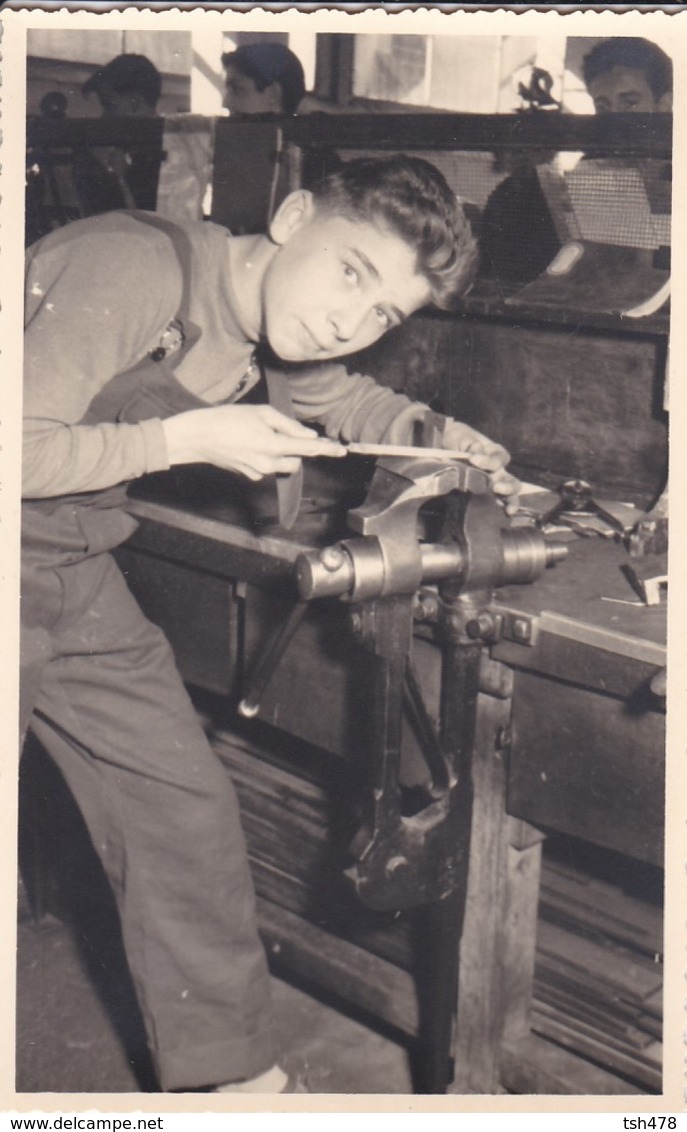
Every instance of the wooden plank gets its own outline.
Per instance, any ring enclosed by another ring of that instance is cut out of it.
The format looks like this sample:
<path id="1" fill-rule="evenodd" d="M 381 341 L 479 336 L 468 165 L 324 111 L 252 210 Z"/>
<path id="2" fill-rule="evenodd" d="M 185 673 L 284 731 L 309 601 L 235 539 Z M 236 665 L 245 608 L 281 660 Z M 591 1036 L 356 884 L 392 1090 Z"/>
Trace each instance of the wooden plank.
<path id="1" fill-rule="evenodd" d="M 258 921 L 269 959 L 273 966 L 284 969 L 312 984 L 326 987 L 344 1006 L 354 1007 L 368 1016 L 380 1019 L 404 1033 L 412 1035 L 417 1032 L 419 1014 L 414 982 L 410 975 L 325 931 L 311 924 L 304 932 L 302 919 L 258 897 Z"/>
<path id="2" fill-rule="evenodd" d="M 633 1024 L 644 1014 L 641 1001 L 630 1002 L 620 997 L 614 989 L 601 986 L 594 980 L 587 981 L 577 972 L 572 972 L 563 965 L 548 965 L 544 962 L 537 967 L 535 979 L 535 993 L 543 997 L 551 994 L 570 995 L 581 1008 L 593 1010 L 597 1008 L 603 1012 L 611 1011 L 613 1016 Z"/>
<path id="3" fill-rule="evenodd" d="M 591 980 L 597 980 L 600 985 L 614 990 L 629 1001 L 640 1001 L 662 985 L 662 969 L 643 961 L 623 948 L 604 948 L 593 942 L 578 936 L 574 937 L 553 925 L 540 921 L 538 932 L 538 952 L 542 957 L 542 963 L 554 957 L 571 969 L 582 973 Z"/>
<path id="4" fill-rule="evenodd" d="M 540 914 L 561 926 L 575 925 L 623 942 L 652 957 L 663 952 L 663 909 L 629 896 L 613 885 L 580 873 L 567 875 L 556 866 L 544 863 L 540 892 Z"/>
<path id="5" fill-rule="evenodd" d="M 638 1025 L 657 1042 L 661 1043 L 663 1039 L 663 1023 L 662 1018 L 657 1018 L 652 1014 L 641 1013 L 638 1018 Z"/>
<path id="6" fill-rule="evenodd" d="M 603 1096 L 610 1095 L 641 1094 L 645 1091 L 640 1087 L 626 1083 L 616 1075 L 582 1060 L 573 1053 L 532 1033 L 527 1039 L 504 1045 L 501 1057 L 501 1079 L 505 1089 L 514 1094 L 567 1095 Z"/>
<path id="7" fill-rule="evenodd" d="M 661 1043 L 647 1042 L 640 1048 L 636 1048 L 617 1036 L 611 1041 L 594 1026 L 548 1004 L 537 1001 L 533 1011 L 533 1029 L 537 1032 L 543 1032 L 546 1025 L 550 1022 L 563 1028 L 571 1035 L 577 1035 L 580 1039 L 580 1045 L 576 1048 L 585 1050 L 591 1056 L 592 1044 L 597 1046 L 596 1059 L 600 1057 L 604 1064 L 615 1066 L 621 1072 L 627 1073 L 631 1070 L 638 1078 L 645 1076 L 645 1070 L 651 1073 L 660 1072 L 661 1066 Z"/>
<path id="8" fill-rule="evenodd" d="M 284 875 L 258 862 L 251 861 L 254 874 L 256 891 L 261 898 L 300 918 L 302 932 L 307 935 L 312 924 L 319 930 L 324 930 L 404 971 L 410 971 L 413 966 L 413 949 L 410 938 L 403 925 L 387 923 L 383 925 L 360 909 L 358 916 L 348 915 L 336 907 L 325 911 L 313 907 L 311 892 Z"/>
<path id="9" fill-rule="evenodd" d="M 565 1015 L 596 1028 L 601 1036 L 608 1035 L 609 1041 L 617 1040 L 638 1050 L 644 1049 L 654 1041 L 654 1037 L 634 1024 L 636 1018 L 628 1017 L 619 1005 L 608 1000 L 591 1002 L 578 995 L 572 990 L 566 990 L 553 985 L 545 985 L 538 981 L 535 991 L 535 996 L 537 1003 L 556 1010 Z"/>
<path id="10" fill-rule="evenodd" d="M 591 914 L 608 912 L 612 924 L 614 919 L 628 925 L 628 938 L 636 937 L 638 947 L 653 955 L 661 952 L 663 943 L 663 901 L 664 877 L 663 870 L 650 866 L 639 866 L 631 861 L 600 857 L 592 845 L 575 844 L 570 859 L 559 854 L 569 852 L 559 845 L 557 849 L 550 841 L 542 875 L 542 891 L 545 896 L 548 891 L 561 895 L 565 900 L 585 902 Z M 643 939 L 648 933 L 651 943 L 647 947 Z"/>
<path id="11" fill-rule="evenodd" d="M 642 1000 L 642 1007 L 645 1012 L 650 1013 L 654 1016 L 658 1017 L 662 1017 L 663 1013 L 663 986 Z"/>
<path id="12" fill-rule="evenodd" d="M 656 1058 L 651 1060 L 615 1048 L 595 1036 L 569 1024 L 567 1019 L 563 1020 L 548 1016 L 538 1007 L 533 1010 L 532 1019 L 533 1032 L 557 1042 L 565 1048 L 572 1049 L 630 1081 L 643 1085 L 647 1091 L 660 1092 L 662 1085 L 662 1074 L 660 1064 Z"/>

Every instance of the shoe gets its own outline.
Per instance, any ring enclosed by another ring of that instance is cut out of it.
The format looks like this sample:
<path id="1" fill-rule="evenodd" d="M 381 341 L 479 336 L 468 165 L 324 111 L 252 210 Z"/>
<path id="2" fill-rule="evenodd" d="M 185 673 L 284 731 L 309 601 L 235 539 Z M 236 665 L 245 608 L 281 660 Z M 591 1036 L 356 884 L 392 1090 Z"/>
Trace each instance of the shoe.
<path id="1" fill-rule="evenodd" d="M 282 1094 L 310 1094 L 311 1090 L 308 1085 L 306 1078 L 300 1074 L 294 1073 L 288 1077 L 285 1087 L 281 1090 Z"/>
<path id="2" fill-rule="evenodd" d="M 230 1082 L 215 1087 L 211 1091 L 215 1093 L 242 1093 L 275 1095 L 286 1094 L 309 1094 L 310 1090 L 307 1085 L 305 1076 L 294 1072 L 287 1073 L 278 1066 L 274 1066 L 271 1070 L 248 1081 Z M 274 1088 L 284 1078 L 281 1088 Z"/>

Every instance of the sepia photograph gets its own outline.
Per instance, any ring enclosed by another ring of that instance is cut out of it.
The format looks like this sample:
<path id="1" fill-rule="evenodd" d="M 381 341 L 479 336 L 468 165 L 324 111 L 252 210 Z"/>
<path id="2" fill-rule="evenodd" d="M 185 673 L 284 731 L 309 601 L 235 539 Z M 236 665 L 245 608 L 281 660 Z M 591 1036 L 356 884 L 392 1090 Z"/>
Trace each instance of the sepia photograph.
<path id="1" fill-rule="evenodd" d="M 679 85 L 685 25 L 680 15 L 429 13 L 46 12 L 20 4 L 1 13 L 4 67 L 2 243 L 4 328 L 19 357 L 2 416 L 5 579 L 13 578 L 14 475 L 22 600 L 7 594 L 18 698 L 8 724 L 15 851 L 8 873 L 6 913 L 17 934 L 6 976 L 13 985 L 11 1109 L 117 1101 L 223 1112 L 298 1092 L 315 1112 L 323 1096 L 463 1107 L 515 1103 L 681 1112 L 684 916 L 669 918 L 683 903 L 683 813 L 675 784 L 684 744 L 666 745 L 666 706 L 682 685 L 668 682 L 669 369 L 679 343 L 672 343 L 673 82 Z"/>

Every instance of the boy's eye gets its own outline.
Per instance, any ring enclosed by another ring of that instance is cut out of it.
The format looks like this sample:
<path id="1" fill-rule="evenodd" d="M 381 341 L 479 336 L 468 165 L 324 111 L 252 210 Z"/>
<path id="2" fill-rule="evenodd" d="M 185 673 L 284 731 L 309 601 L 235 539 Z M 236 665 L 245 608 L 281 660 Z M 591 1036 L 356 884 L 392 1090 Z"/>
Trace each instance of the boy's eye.
<path id="1" fill-rule="evenodd" d="M 351 282 L 354 283 L 358 281 L 358 273 L 354 267 L 347 263 L 343 263 L 343 273 L 346 279 Z"/>
<path id="2" fill-rule="evenodd" d="M 374 313 L 376 318 L 384 328 L 389 328 L 391 324 L 391 319 L 387 312 L 382 307 L 376 307 Z"/>

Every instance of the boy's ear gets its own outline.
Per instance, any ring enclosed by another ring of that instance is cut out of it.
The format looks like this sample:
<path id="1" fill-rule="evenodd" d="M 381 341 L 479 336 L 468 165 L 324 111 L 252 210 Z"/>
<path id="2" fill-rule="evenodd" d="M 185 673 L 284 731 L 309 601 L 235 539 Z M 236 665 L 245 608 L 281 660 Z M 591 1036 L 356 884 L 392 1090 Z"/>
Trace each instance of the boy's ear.
<path id="1" fill-rule="evenodd" d="M 262 92 L 266 112 L 278 114 L 283 113 L 283 94 L 281 86 L 278 82 L 274 81 L 266 86 Z"/>
<path id="2" fill-rule="evenodd" d="M 282 202 L 273 217 L 269 227 L 269 235 L 273 242 L 280 245 L 286 243 L 291 236 L 312 218 L 315 209 L 314 200 L 311 192 L 304 189 L 299 189 L 289 194 Z"/>
<path id="3" fill-rule="evenodd" d="M 672 91 L 666 91 L 658 100 L 656 106 L 657 111 L 668 113 L 672 112 L 673 108 L 673 96 Z"/>

